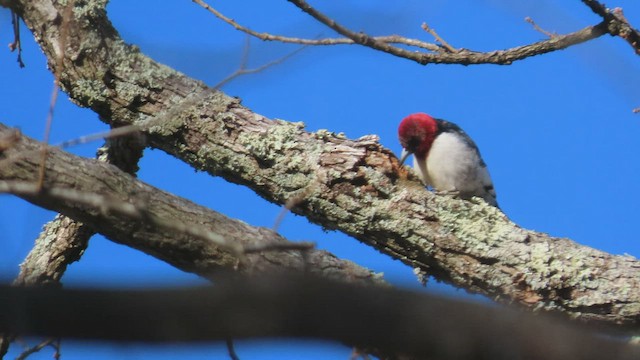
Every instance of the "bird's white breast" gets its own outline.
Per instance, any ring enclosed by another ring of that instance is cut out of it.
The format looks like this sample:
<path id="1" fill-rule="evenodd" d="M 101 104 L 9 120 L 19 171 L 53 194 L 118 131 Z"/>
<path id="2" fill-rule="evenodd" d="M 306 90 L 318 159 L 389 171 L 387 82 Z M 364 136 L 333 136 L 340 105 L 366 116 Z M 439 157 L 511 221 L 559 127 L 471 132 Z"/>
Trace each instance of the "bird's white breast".
<path id="1" fill-rule="evenodd" d="M 470 192 L 484 191 L 484 187 L 485 183 L 492 184 L 488 173 L 479 156 L 476 150 L 461 138 L 455 134 L 445 132 L 436 137 L 429 152 L 426 160 L 425 169 L 429 184 L 434 188 L 441 191 L 459 191 L 463 193 Z"/>

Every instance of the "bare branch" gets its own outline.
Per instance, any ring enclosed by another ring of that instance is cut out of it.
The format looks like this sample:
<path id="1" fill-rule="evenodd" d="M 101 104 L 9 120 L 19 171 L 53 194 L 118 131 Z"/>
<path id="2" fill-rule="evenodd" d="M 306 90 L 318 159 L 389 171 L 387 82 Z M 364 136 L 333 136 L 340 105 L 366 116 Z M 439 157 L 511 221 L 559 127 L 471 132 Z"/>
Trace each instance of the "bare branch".
<path id="1" fill-rule="evenodd" d="M 245 260 L 243 255 L 260 252 L 297 250 L 302 251 L 313 249 L 316 245 L 311 242 L 283 243 L 279 242 L 254 244 L 243 246 L 241 244 L 228 241 L 218 234 L 210 231 L 204 227 L 187 224 L 171 219 L 160 218 L 149 212 L 143 204 L 133 204 L 116 200 L 91 192 L 82 192 L 68 188 L 40 188 L 36 185 L 26 182 L 12 182 L 0 180 L 0 193 L 9 193 L 24 197 L 46 197 L 61 202 L 71 203 L 100 211 L 102 216 L 108 216 L 114 214 L 121 215 L 133 221 L 143 220 L 148 224 L 156 227 L 160 230 L 184 234 L 204 242 L 208 242 L 229 252 L 243 261 Z"/>
<path id="2" fill-rule="evenodd" d="M 59 286 L 62 277 L 70 264 L 79 260 L 87 247 L 89 239 L 96 233 L 90 227 L 59 213 L 54 219 L 46 224 L 35 242 L 34 246 L 20 266 L 20 272 L 13 285 L 21 286 Z M 64 142 L 61 146 L 68 146 L 104 137 L 109 139 L 106 145 L 98 149 L 98 160 L 115 165 L 126 173 L 134 174 L 138 169 L 137 163 L 142 156 L 144 146 L 142 142 L 132 131 L 139 131 L 136 126 L 125 126 L 106 133 L 83 137 L 70 141 Z M 6 351 L 13 337 L 11 334 L 2 334 L 0 341 L 0 349 L 5 351 L 0 353 L 0 359 Z M 21 136 L 15 132 L 9 135 L 9 146 L 0 146 L 0 151 L 5 151 L 17 143 Z M 55 357 L 59 358 L 59 340 L 53 345 L 56 350 Z M 0 141 L 0 144 L 8 142 Z"/>
<path id="3" fill-rule="evenodd" d="M 416 54 L 410 51 L 389 45 L 378 40 L 362 32 L 358 33 L 352 31 L 338 23 L 334 20 L 321 13 L 309 5 L 303 0 L 287 0 L 294 4 L 302 10 L 338 33 L 352 40 L 356 43 L 370 47 L 374 49 L 379 50 L 398 56 L 408 58 L 415 58 Z"/>
<path id="4" fill-rule="evenodd" d="M 45 131 L 43 139 L 44 146 L 42 147 L 41 154 L 41 165 L 39 169 L 38 187 L 42 188 L 44 181 L 46 161 L 47 159 L 47 145 L 49 142 L 49 138 L 53 119 L 54 111 L 57 102 L 57 98 L 59 90 L 59 78 L 57 74 L 62 71 L 64 56 L 68 38 L 69 27 L 72 11 L 76 0 L 72 0 L 67 3 L 62 15 L 62 20 L 60 28 L 60 35 L 58 44 L 59 48 L 55 61 L 58 72 L 54 72 L 54 83 L 50 99 L 49 109 L 47 115 L 45 126 Z"/>
<path id="5" fill-rule="evenodd" d="M 20 267 L 20 272 L 14 283 L 15 285 L 42 286 L 59 286 L 60 281 L 66 270 L 68 265 L 79 260 L 87 246 L 88 240 L 94 233 L 90 228 L 65 216 L 58 214 L 53 220 L 47 223 L 35 242 L 34 246 Z M 0 187 L 4 186 L 4 182 L 0 182 Z"/>
<path id="6" fill-rule="evenodd" d="M 640 55 L 640 31 L 632 27 L 624 16 L 621 8 L 617 8 L 612 11 L 596 0 L 581 0 L 586 5 L 595 13 L 603 18 L 607 25 L 607 32 L 613 36 L 619 36 L 628 42 L 638 55 Z"/>
<path id="7" fill-rule="evenodd" d="M 543 29 L 535 23 L 533 19 L 529 17 L 525 17 L 525 21 L 533 26 L 534 29 L 539 32 L 545 35 L 550 38 L 554 38 L 558 36 L 556 33 L 554 33 L 547 31 Z"/>
<path id="8" fill-rule="evenodd" d="M 517 60 L 558 50 L 596 38 L 607 32 L 601 28 L 603 24 L 586 28 L 576 32 L 532 44 L 499 51 L 484 53 L 463 49 L 450 54 L 445 52 L 434 54 L 408 51 L 381 42 L 363 33 L 356 33 L 337 23 L 325 15 L 319 12 L 302 0 L 288 0 L 310 15 L 326 25 L 357 43 L 404 58 L 413 60 L 421 64 L 436 63 L 461 64 L 465 65 L 476 64 L 490 64 L 507 65 Z"/>
<path id="9" fill-rule="evenodd" d="M 231 339 L 226 339 L 226 345 L 230 359 L 233 360 L 240 360 L 240 359 L 237 354 L 234 347 L 233 340 Z"/>
<path id="10" fill-rule="evenodd" d="M 16 356 L 16 360 L 25 360 L 31 355 L 38 352 L 44 348 L 48 346 L 53 346 L 56 352 L 56 354 L 59 350 L 59 346 L 57 346 L 57 339 L 55 338 L 49 338 L 32 347 L 29 348 L 24 351 L 17 357 Z"/>
<path id="11" fill-rule="evenodd" d="M 261 32 L 254 31 L 237 23 L 232 19 L 225 16 L 202 0 L 191 0 L 210 12 L 223 21 L 232 26 L 236 29 L 264 41 L 277 41 L 285 43 L 289 43 L 305 45 L 324 45 L 357 44 L 351 39 L 345 38 L 310 39 L 290 37 Z M 395 43 L 413 46 L 433 51 L 441 51 L 440 47 L 434 44 L 424 42 L 419 40 L 406 38 L 396 35 L 375 37 L 376 40 L 386 43 Z"/>
<path id="12" fill-rule="evenodd" d="M 292 250 L 305 251 L 315 248 L 316 244 L 312 242 L 297 242 L 295 243 L 284 243 L 264 244 L 249 246 L 244 246 L 244 253 L 247 254 L 259 252 L 272 251 L 288 251 Z"/>
<path id="13" fill-rule="evenodd" d="M 219 272 L 236 270 L 242 273 L 259 273 L 267 271 L 301 271 L 307 266 L 301 252 L 305 253 L 310 262 L 309 270 L 326 276 L 351 279 L 358 282 L 379 282 L 376 275 L 350 262 L 337 259 L 326 252 L 313 249 L 310 243 L 291 243 L 269 229 L 252 227 L 243 222 L 232 219 L 145 184 L 111 165 L 78 157 L 54 148 L 49 149 L 44 188 L 39 190 L 36 183 L 40 143 L 23 136 L 14 146 L 0 154 L 13 160 L 0 166 L 0 191 L 16 194 L 40 206 L 57 211 L 83 223 L 112 240 L 143 251 L 188 272 L 194 272 L 211 280 Z M 0 138 L 11 131 L 0 124 Z M 75 174 L 71 178 L 64 174 Z"/>
<path id="14" fill-rule="evenodd" d="M 139 126 L 134 125 L 130 125 L 112 129 L 108 131 L 82 136 L 75 139 L 64 141 L 58 144 L 54 145 L 60 148 L 65 148 L 74 146 L 102 139 L 110 139 L 129 135 L 133 135 L 138 134 L 140 130 Z"/>
<path id="15" fill-rule="evenodd" d="M 202 0 L 191 0 L 212 13 L 220 19 L 238 30 L 265 41 L 279 41 L 285 43 L 312 45 L 360 44 L 423 64 L 433 63 L 470 65 L 475 64 L 487 64 L 508 65 L 518 60 L 559 50 L 591 40 L 607 33 L 605 23 L 598 24 L 566 35 L 558 35 L 551 39 L 531 44 L 508 49 L 489 52 L 478 52 L 467 49 L 456 49 L 449 45 L 443 45 L 447 42 L 438 36 L 437 37 L 443 46 L 395 35 L 374 37 L 361 32 L 356 33 L 341 25 L 308 5 L 305 1 L 289 0 L 304 11 L 347 38 L 308 39 L 289 37 L 254 31 L 237 23 L 232 19 L 225 16 Z M 417 52 L 395 47 L 391 44 L 400 44 L 423 49 L 431 52 Z"/>
<path id="16" fill-rule="evenodd" d="M 78 191 L 72 188 L 52 187 L 43 187 L 27 182 L 20 182 L 0 181 L 0 193 L 11 193 L 22 197 L 35 198 L 40 197 L 47 198 L 60 203 L 70 203 L 99 212 L 101 216 L 120 215 L 132 221 L 138 221 L 143 220 L 147 223 L 160 229 L 166 231 L 185 234 L 205 242 L 209 242 L 229 252 L 239 258 L 245 251 L 240 244 L 228 241 L 222 236 L 204 229 L 204 227 L 189 225 L 173 219 L 161 218 L 148 211 L 143 203 L 135 204 L 114 199 L 92 192 L 86 192 Z"/>
<path id="17" fill-rule="evenodd" d="M 247 67 L 248 57 L 250 49 L 250 38 L 248 35 L 246 41 L 243 51 L 241 62 L 238 69 L 215 85 L 213 89 L 219 89 L 232 80 L 240 76 L 250 74 L 257 73 L 267 69 L 268 68 L 282 63 L 300 52 L 305 49 L 306 46 L 301 47 L 289 53 L 282 57 L 262 65 L 256 68 L 248 69 Z"/>
<path id="18" fill-rule="evenodd" d="M 488 359 L 563 360 L 570 359 L 601 360 L 637 359 L 640 355 L 640 348 L 541 315 L 536 316 L 507 308 L 483 305 L 421 293 L 332 282 L 312 277 L 260 277 L 250 279 L 234 277 L 225 281 L 218 281 L 215 287 L 141 291 L 123 290 L 78 290 L 0 287 L 0 330 L 11 330 L 26 335 L 43 335 L 128 342 L 136 341 L 167 342 L 226 341 L 231 338 L 272 338 L 277 337 L 310 338 L 339 341 L 365 349 L 374 347 L 381 352 L 381 358 L 397 358 L 401 355 L 424 359 Z M 95 320 L 100 318 L 100 326 L 96 326 Z"/>
<path id="19" fill-rule="evenodd" d="M 288 212 L 296 206 L 304 201 L 306 197 L 310 196 L 316 189 L 314 188 L 318 185 L 314 182 L 298 193 L 286 201 L 282 209 L 276 218 L 273 225 L 272 230 L 277 232 L 281 223 L 284 219 Z"/>
<path id="20" fill-rule="evenodd" d="M 439 42 L 448 52 L 453 53 L 455 53 L 459 51 L 459 50 L 451 46 L 451 45 L 438 35 L 438 33 L 426 23 L 423 23 L 421 26 L 422 29 L 432 35 L 438 43 Z"/>
<path id="21" fill-rule="evenodd" d="M 15 11 L 11 10 L 12 25 L 14 36 L 14 41 L 8 45 L 11 52 L 17 50 L 17 61 L 20 68 L 24 68 L 25 65 L 22 59 L 22 51 L 20 35 L 20 18 Z"/>
<path id="22" fill-rule="evenodd" d="M 36 241 L 34 246 L 21 266 L 20 272 L 13 284 L 18 285 L 50 285 L 57 286 L 65 272 L 69 264 L 79 260 L 87 246 L 89 238 L 96 233 L 89 227 L 64 215 L 58 214 L 55 219 L 46 224 Z M 112 164 L 125 171 L 132 174 L 137 170 L 137 162 L 142 155 L 143 146 L 135 137 L 127 136 L 115 141 L 109 141 L 107 145 L 98 149 L 98 160 Z M 131 131 L 133 127 L 118 128 L 111 132 L 89 136 L 63 143 L 67 144 L 93 138 L 99 135 L 109 136 L 124 135 Z M 128 131 L 117 131 L 122 129 Z"/>

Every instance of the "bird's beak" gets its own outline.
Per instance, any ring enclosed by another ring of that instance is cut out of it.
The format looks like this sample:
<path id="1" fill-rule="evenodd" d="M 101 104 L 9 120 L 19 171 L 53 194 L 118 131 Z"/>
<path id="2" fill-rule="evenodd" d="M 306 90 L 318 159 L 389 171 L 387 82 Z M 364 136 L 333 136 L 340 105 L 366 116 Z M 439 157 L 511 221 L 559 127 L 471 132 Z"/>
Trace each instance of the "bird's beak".
<path id="1" fill-rule="evenodd" d="M 405 149 L 403 148 L 401 155 L 400 162 L 400 164 L 403 164 L 408 157 L 411 153 Z"/>

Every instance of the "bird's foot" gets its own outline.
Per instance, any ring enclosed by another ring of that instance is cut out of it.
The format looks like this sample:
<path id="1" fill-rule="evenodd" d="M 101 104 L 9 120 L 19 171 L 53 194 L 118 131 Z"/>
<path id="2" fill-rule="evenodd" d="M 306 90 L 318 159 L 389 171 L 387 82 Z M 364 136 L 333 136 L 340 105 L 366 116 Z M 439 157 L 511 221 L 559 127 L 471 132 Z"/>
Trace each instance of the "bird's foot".
<path id="1" fill-rule="evenodd" d="M 433 192 L 437 195 L 442 196 L 447 196 L 457 198 L 460 196 L 460 192 L 457 190 L 436 190 Z"/>

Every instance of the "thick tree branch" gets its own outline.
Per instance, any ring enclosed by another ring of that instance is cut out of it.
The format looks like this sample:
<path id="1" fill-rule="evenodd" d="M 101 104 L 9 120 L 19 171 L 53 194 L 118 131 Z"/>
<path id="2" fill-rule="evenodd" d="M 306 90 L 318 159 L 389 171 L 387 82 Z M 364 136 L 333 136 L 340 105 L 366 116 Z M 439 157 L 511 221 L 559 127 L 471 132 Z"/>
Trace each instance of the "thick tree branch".
<path id="1" fill-rule="evenodd" d="M 16 285 L 58 285 L 68 265 L 79 260 L 87 245 L 89 238 L 95 233 L 91 228 L 81 223 L 62 215 L 58 215 L 55 219 L 47 223 L 35 243 L 34 247 L 21 265 L 21 270 L 15 282 Z M 104 146 L 98 149 L 98 160 L 115 165 L 122 170 L 135 176 L 138 169 L 138 162 L 141 157 L 144 147 L 138 135 L 134 134 L 110 139 Z"/>
<path id="2" fill-rule="evenodd" d="M 96 111 L 104 121 L 114 124 L 136 124 L 143 128 L 150 145 L 163 150 L 199 169 L 249 187 L 268 200 L 282 204 L 302 193 L 309 194 L 291 210 L 329 229 L 337 229 L 443 281 L 508 302 L 516 302 L 534 309 L 562 311 L 576 318 L 604 323 L 637 326 L 640 319 L 640 262 L 629 256 L 614 256 L 562 239 L 522 229 L 493 207 L 435 196 L 428 192 L 399 165 L 395 156 L 372 137 L 350 140 L 326 131 L 307 133 L 301 124 L 270 120 L 240 105 L 238 101 L 151 60 L 123 43 L 109 22 L 103 9 L 94 2 L 77 4 L 61 79 L 64 88 L 75 101 Z M 29 1 L 23 0 L 16 9 L 32 30 L 50 60 L 55 58 L 59 35 L 53 11 L 61 11 L 49 0 Z M 153 120 L 150 115 L 165 117 L 162 125 L 144 126 Z M 597 28 L 587 30 L 586 37 L 600 34 L 606 30 Z M 546 44 L 565 41 L 560 38 L 548 40 Z M 190 265 L 177 261 L 184 268 Z"/>
<path id="3" fill-rule="evenodd" d="M 538 359 L 551 360 L 582 359 L 637 359 L 640 354 L 638 347 L 595 334 L 542 316 L 537 316 L 499 307 L 494 307 L 432 296 L 415 292 L 356 286 L 309 277 L 259 278 L 251 280 L 234 278 L 229 281 L 218 282 L 215 287 L 167 290 L 125 291 L 0 288 L 0 330 L 11 330 L 22 334 L 56 336 L 117 341 L 180 342 L 223 341 L 229 338 L 291 337 L 336 340 L 363 348 L 375 347 L 384 354 L 403 354 L 422 359 Z"/>
<path id="4" fill-rule="evenodd" d="M 211 279 L 219 272 L 236 271 L 243 273 L 259 273 L 265 271 L 299 271 L 306 270 L 321 275 L 369 283 L 378 281 L 377 276 L 348 261 L 339 260 L 327 252 L 309 249 L 308 244 L 292 244 L 271 230 L 253 227 L 147 185 L 113 166 L 97 161 L 81 158 L 54 148 L 49 149 L 44 188 L 39 192 L 35 182 L 38 172 L 40 143 L 23 136 L 14 146 L 0 153 L 0 191 L 14 193 L 38 205 L 61 213 L 81 222 L 112 240 L 140 250 L 167 262 L 185 271 L 192 272 Z M 10 133 L 10 129 L 0 124 L 0 138 Z M 241 253 L 245 247 L 249 250 L 247 254 Z"/>

